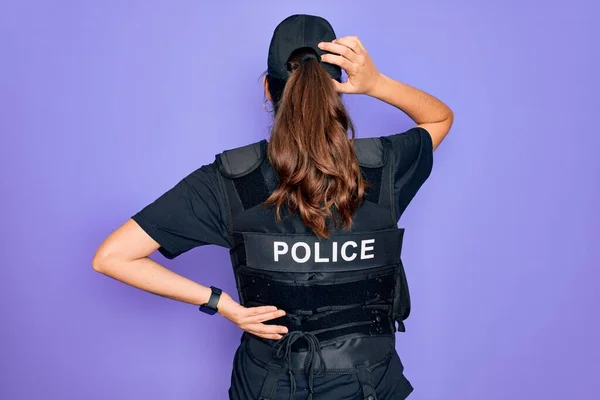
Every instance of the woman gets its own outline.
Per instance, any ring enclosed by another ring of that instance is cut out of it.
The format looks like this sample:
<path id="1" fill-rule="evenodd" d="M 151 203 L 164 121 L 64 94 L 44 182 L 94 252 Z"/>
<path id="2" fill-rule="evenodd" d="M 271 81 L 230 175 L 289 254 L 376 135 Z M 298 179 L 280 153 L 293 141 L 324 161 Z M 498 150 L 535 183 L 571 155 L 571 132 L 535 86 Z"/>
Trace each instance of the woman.
<path id="1" fill-rule="evenodd" d="M 200 167 L 110 235 L 98 249 L 93 261 L 94 269 L 135 287 L 176 300 L 200 306 L 200 311 L 223 316 L 245 331 L 235 357 L 229 392 L 230 399 L 313 399 L 313 395 L 321 399 L 404 399 L 414 390 L 403 374 L 403 368 L 395 349 L 395 330 L 404 331 L 403 323 L 410 311 L 410 301 L 400 254 L 403 230 L 396 228 L 400 216 L 430 173 L 433 152 L 452 126 L 453 115 L 449 108 L 432 96 L 380 74 L 358 37 L 337 38 L 328 21 L 316 16 L 294 15 L 279 23 L 270 45 L 264 88 L 267 99 L 272 102 L 275 119 L 269 143 L 265 140 L 219 154 L 214 162 Z M 230 248 L 240 303 L 217 288 L 200 285 L 170 271 L 147 257 L 157 249 L 168 259 L 208 243 Z M 352 123 L 342 103 L 340 93 L 366 94 L 391 104 L 410 116 L 418 125 L 405 133 L 355 141 Z M 346 70 L 348 81 L 341 82 L 341 69 Z"/>

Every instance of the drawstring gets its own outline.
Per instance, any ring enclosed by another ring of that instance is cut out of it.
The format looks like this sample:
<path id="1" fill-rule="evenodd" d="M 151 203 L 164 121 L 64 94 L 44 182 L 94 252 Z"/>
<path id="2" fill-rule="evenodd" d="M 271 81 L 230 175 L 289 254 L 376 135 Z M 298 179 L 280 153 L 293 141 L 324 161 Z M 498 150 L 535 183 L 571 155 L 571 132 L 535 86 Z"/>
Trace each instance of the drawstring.
<path id="1" fill-rule="evenodd" d="M 321 375 L 325 370 L 325 365 L 320 346 L 320 342 L 314 334 L 305 332 L 293 331 L 286 335 L 276 343 L 274 350 L 274 357 L 281 359 L 284 358 L 288 363 L 288 374 L 290 378 L 291 391 L 290 394 L 290 400 L 294 399 L 296 388 L 296 382 L 293 374 L 291 362 L 292 345 L 299 339 L 304 339 L 308 346 L 305 362 L 305 372 L 308 378 L 308 383 L 309 395 L 307 400 L 313 400 L 314 367 L 315 355 L 319 357 L 319 366 L 317 370 L 317 375 Z"/>

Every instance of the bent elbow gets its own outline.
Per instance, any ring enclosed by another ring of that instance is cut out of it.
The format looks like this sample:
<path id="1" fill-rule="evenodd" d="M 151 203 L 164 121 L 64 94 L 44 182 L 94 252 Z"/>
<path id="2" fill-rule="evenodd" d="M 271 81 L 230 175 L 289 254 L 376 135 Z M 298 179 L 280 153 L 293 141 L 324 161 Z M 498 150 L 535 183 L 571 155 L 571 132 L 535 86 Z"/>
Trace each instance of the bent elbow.
<path id="1" fill-rule="evenodd" d="M 92 267 L 94 271 L 101 273 L 106 273 L 109 263 L 110 257 L 105 248 L 100 247 L 96 252 L 93 257 L 92 262 Z"/>
<path id="2" fill-rule="evenodd" d="M 449 133 L 453 125 L 454 121 L 454 112 L 451 110 L 449 110 L 449 115 L 447 119 L 448 129 L 448 133 Z"/>
<path id="3" fill-rule="evenodd" d="M 105 258 L 97 253 L 93 256 L 92 263 L 92 267 L 94 271 L 101 273 L 104 271 L 105 263 Z"/>

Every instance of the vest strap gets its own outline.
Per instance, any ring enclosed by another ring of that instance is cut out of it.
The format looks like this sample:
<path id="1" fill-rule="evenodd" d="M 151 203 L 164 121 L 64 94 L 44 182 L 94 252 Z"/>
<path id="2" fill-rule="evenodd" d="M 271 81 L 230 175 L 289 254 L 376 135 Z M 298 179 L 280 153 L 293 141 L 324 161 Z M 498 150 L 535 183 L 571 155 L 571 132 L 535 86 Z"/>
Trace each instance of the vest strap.
<path id="1" fill-rule="evenodd" d="M 248 145 L 225 151 L 217 156 L 218 166 L 221 173 L 228 178 L 238 178 L 246 175 L 258 168 L 266 156 L 266 151 L 267 143 L 265 139 Z"/>
<path id="2" fill-rule="evenodd" d="M 354 140 L 354 149 L 359 165 L 370 168 L 378 168 L 385 165 L 387 157 L 387 152 L 380 138 L 361 138 Z"/>

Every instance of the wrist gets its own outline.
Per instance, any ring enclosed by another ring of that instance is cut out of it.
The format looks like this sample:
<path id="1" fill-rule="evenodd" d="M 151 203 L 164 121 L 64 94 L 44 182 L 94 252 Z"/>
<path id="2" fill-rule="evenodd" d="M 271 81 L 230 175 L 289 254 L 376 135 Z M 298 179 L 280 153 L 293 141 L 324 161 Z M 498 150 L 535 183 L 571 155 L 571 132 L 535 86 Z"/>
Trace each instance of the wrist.
<path id="1" fill-rule="evenodd" d="M 218 309 L 217 313 L 223 315 L 224 311 L 225 313 L 229 307 L 233 301 L 233 300 L 230 295 L 225 292 L 222 292 L 222 293 L 217 304 L 217 309 Z"/>
<path id="2" fill-rule="evenodd" d="M 219 312 L 219 306 L 221 303 L 221 299 L 223 296 L 223 291 L 217 287 L 211 286 L 209 289 L 209 296 L 207 301 L 199 306 L 200 311 L 209 315 L 213 315 Z"/>
<path id="3" fill-rule="evenodd" d="M 378 71 L 376 78 L 375 78 L 373 83 L 370 88 L 365 94 L 371 97 L 378 98 L 382 97 L 383 90 L 387 84 L 387 82 L 388 78 L 383 74 L 379 72 Z"/>

